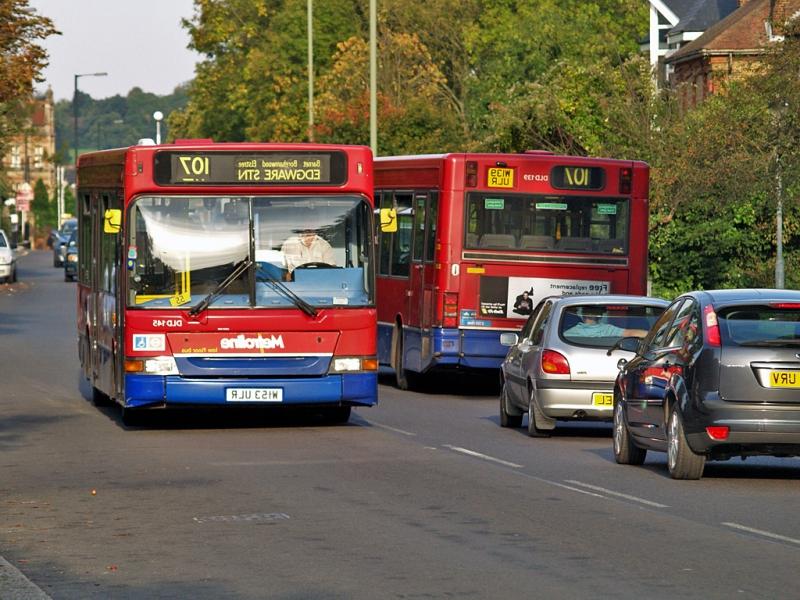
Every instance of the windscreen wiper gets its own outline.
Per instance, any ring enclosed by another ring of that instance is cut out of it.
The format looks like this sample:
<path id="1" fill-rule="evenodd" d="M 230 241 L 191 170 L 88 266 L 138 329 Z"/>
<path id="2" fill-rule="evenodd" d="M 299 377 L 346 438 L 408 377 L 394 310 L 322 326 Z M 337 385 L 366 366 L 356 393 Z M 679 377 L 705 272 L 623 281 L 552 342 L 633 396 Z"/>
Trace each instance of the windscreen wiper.
<path id="1" fill-rule="evenodd" d="M 254 263 L 248 256 L 238 263 L 236 265 L 231 273 L 221 282 L 206 296 L 188 311 L 189 316 L 196 316 L 207 308 L 211 303 L 217 297 L 243 273 Z"/>
<path id="2" fill-rule="evenodd" d="M 262 267 L 258 264 L 257 269 L 260 275 L 271 285 L 275 292 L 287 299 L 305 313 L 313 318 L 317 316 L 318 312 L 313 306 L 296 294 L 282 282 L 273 277 Z"/>

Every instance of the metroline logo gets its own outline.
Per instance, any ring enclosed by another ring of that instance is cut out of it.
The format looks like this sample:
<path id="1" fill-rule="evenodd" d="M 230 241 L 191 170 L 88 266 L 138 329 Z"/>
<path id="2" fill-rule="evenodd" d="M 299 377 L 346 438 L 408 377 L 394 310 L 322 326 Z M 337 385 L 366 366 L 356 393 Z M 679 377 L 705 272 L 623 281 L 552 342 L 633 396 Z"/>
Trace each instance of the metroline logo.
<path id="1" fill-rule="evenodd" d="M 220 342 L 220 346 L 222 350 L 239 349 L 285 349 L 282 335 L 265 337 L 248 337 L 241 334 L 234 338 L 221 338 Z"/>

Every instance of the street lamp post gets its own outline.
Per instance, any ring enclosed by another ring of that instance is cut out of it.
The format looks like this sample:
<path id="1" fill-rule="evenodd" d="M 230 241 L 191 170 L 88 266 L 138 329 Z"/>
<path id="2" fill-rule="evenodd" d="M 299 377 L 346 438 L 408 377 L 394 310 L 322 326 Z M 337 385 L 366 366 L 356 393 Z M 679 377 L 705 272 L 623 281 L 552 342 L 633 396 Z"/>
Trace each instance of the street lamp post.
<path id="1" fill-rule="evenodd" d="M 153 113 L 153 117 L 156 122 L 156 136 L 155 143 L 161 145 L 161 122 L 164 116 L 162 112 L 157 110 Z"/>
<path id="2" fill-rule="evenodd" d="M 73 139 L 74 149 L 74 163 L 77 170 L 78 151 L 79 149 L 78 138 L 78 79 L 81 77 L 88 77 L 90 76 L 95 77 L 106 76 L 109 74 L 105 72 L 100 72 L 96 73 L 92 73 L 74 74 L 74 86 L 73 105 L 74 135 Z"/>
<path id="3" fill-rule="evenodd" d="M 775 139 L 775 182 L 776 204 L 776 254 L 774 279 L 776 289 L 785 289 L 785 277 L 783 247 L 783 182 L 781 158 L 782 147 L 781 140 L 781 135 L 783 127 L 783 117 L 789 105 L 785 100 L 780 100 L 771 106 L 776 132 Z"/>

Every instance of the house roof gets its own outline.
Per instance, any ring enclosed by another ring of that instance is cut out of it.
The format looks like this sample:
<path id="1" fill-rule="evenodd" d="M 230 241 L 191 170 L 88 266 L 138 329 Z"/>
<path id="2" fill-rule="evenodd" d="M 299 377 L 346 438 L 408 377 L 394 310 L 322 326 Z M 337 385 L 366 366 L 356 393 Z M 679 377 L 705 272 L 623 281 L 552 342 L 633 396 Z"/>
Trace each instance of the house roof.
<path id="1" fill-rule="evenodd" d="M 726 17 L 738 8 L 738 0 L 682 0 L 687 5 L 681 12 L 675 11 L 680 17 L 679 23 L 670 30 L 670 34 L 692 31 L 697 32 L 703 32 L 713 25 Z"/>
<path id="2" fill-rule="evenodd" d="M 770 0 L 751 0 L 710 27 L 699 37 L 665 58 L 665 63 L 676 63 L 693 58 L 704 53 L 720 53 L 729 52 L 740 53 L 744 51 L 757 52 L 767 43 L 766 31 L 763 24 L 769 18 Z M 789 0 L 795 3 L 800 4 L 800 0 Z"/>

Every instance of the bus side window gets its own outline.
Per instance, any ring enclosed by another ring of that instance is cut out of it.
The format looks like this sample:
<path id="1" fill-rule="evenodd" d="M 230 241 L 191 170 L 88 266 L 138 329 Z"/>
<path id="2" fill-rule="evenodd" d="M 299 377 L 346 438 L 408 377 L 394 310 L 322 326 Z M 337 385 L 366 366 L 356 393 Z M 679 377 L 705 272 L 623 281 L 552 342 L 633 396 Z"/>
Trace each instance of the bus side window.
<path id="1" fill-rule="evenodd" d="M 425 262 L 434 262 L 435 256 L 436 236 L 438 217 L 438 196 L 437 192 L 432 192 L 429 197 L 429 203 L 426 217 L 427 245 L 425 256 Z"/>
<path id="2" fill-rule="evenodd" d="M 393 237 L 391 261 L 391 275 L 406 277 L 409 275 L 413 237 L 413 216 L 408 209 L 412 208 L 412 194 L 407 192 L 396 192 L 394 195 L 394 201 L 398 214 L 398 231 L 392 235 Z"/>

